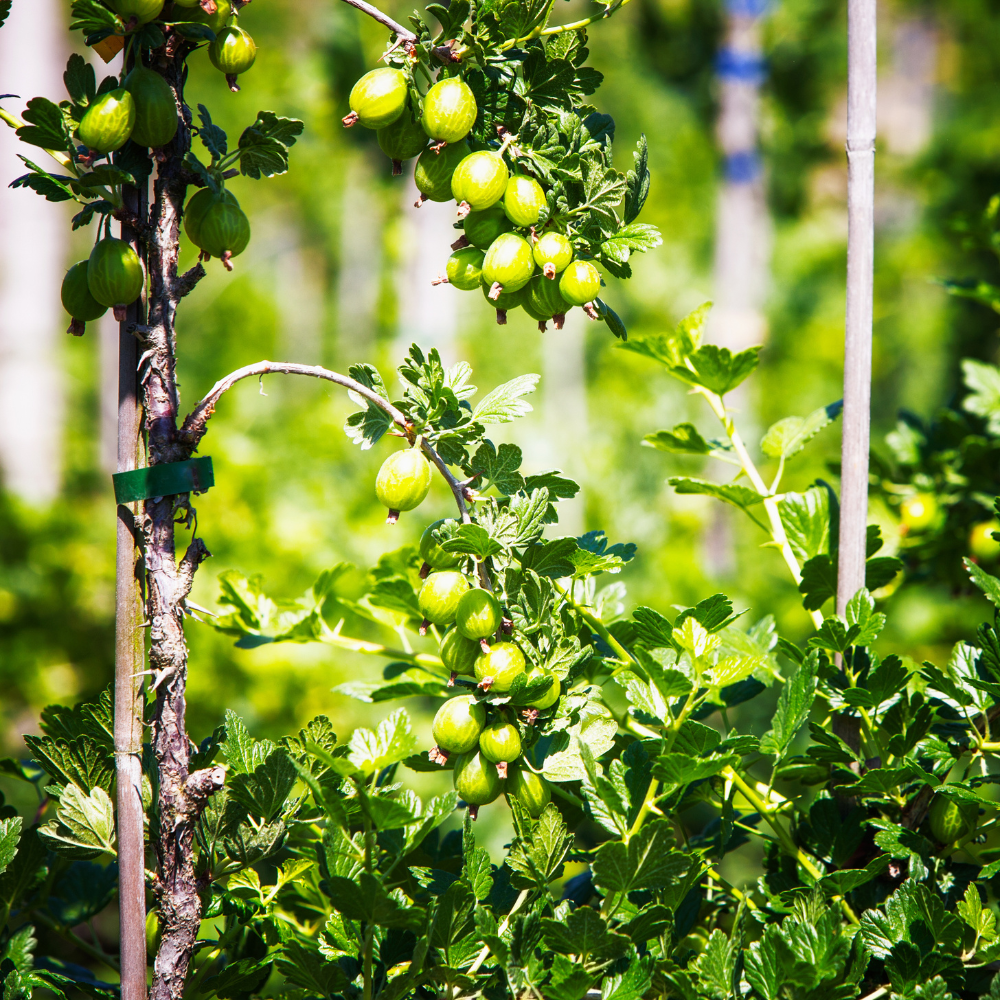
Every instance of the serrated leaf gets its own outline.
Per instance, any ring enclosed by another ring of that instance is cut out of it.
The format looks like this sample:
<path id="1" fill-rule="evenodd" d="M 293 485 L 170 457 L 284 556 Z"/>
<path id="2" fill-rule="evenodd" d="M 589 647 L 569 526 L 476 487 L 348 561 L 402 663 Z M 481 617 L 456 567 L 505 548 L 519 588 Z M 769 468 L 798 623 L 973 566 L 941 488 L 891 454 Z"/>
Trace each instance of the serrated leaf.
<path id="1" fill-rule="evenodd" d="M 517 377 L 495 388 L 480 401 L 473 413 L 472 421 L 488 425 L 506 423 L 531 412 L 532 408 L 522 397 L 535 391 L 540 376 L 536 374 L 526 374 Z"/>
<path id="2" fill-rule="evenodd" d="M 627 893 L 637 889 L 659 889 L 677 879 L 691 867 L 691 858 L 674 848 L 673 832 L 668 821 L 659 818 L 646 823 L 628 843 L 612 840 L 601 845 L 596 851 L 592 867 L 594 882 L 608 893 Z"/>
<path id="3" fill-rule="evenodd" d="M 630 943 L 628 937 L 615 933 L 609 933 L 607 926 L 595 909 L 580 906 L 564 920 L 545 918 L 541 921 L 543 939 L 554 954 L 573 955 L 581 962 L 612 960 L 622 957 L 629 949 Z"/>
<path id="4" fill-rule="evenodd" d="M 55 104 L 43 97 L 35 97 L 28 101 L 26 109 L 23 114 L 23 119 L 31 124 L 17 128 L 16 133 L 21 140 L 44 149 L 65 152 L 72 152 L 73 146 L 68 134 L 62 110 Z"/>
<path id="5" fill-rule="evenodd" d="M 98 786 L 110 792 L 114 779 L 114 768 L 113 759 L 106 746 L 93 737 L 81 735 L 75 739 L 56 739 L 45 736 L 26 735 L 24 739 L 41 765 L 56 781 L 76 784 L 87 792 Z"/>
<path id="6" fill-rule="evenodd" d="M 9 15 L 11 8 L 12 0 L 0 0 L 0 27 L 1 27 Z"/>
<path id="7" fill-rule="evenodd" d="M 518 888 L 534 888 L 545 891 L 549 883 L 562 872 L 563 862 L 573 842 L 573 834 L 568 832 L 565 822 L 554 804 L 550 802 L 545 807 L 537 820 L 529 823 L 529 828 L 525 835 L 517 837 L 508 855 L 506 864 L 515 873 L 511 883 Z"/>
<path id="8" fill-rule="evenodd" d="M 66 70 L 63 75 L 63 79 L 69 94 L 74 103 L 81 105 L 87 105 L 96 97 L 97 85 L 94 68 L 86 62 L 81 55 L 74 53 L 69 58 Z"/>
<path id="9" fill-rule="evenodd" d="M 849 627 L 856 626 L 859 630 L 853 641 L 856 646 L 870 646 L 881 632 L 887 619 L 884 614 L 875 612 L 873 599 L 866 588 L 861 588 L 849 601 L 846 608 L 846 619 Z"/>
<path id="10" fill-rule="evenodd" d="M 351 414 L 345 422 L 344 430 L 348 437 L 363 450 L 368 450 L 380 439 L 393 424 L 392 418 L 383 410 L 356 392 L 350 390 L 348 395 L 357 405 L 362 406 L 363 410 Z M 373 365 L 361 364 L 349 367 L 349 375 L 356 381 L 373 391 L 388 402 L 389 398 L 382 376 Z"/>
<path id="11" fill-rule="evenodd" d="M 203 144 L 215 160 L 220 159 L 228 153 L 228 140 L 225 131 L 220 127 L 212 122 L 210 113 L 204 104 L 198 104 L 198 111 L 201 124 L 198 130 L 198 134 Z"/>
<path id="12" fill-rule="evenodd" d="M 813 437 L 837 418 L 844 406 L 841 400 L 814 411 L 806 418 L 794 416 L 785 418 L 771 425 L 761 442 L 761 450 L 770 457 L 787 459 L 800 452 Z"/>
<path id="13" fill-rule="evenodd" d="M 75 858 L 96 858 L 103 854 L 115 855 L 115 832 L 114 813 L 111 800 L 102 787 L 94 787 L 88 794 L 74 784 L 67 784 L 61 793 L 55 819 L 39 828 L 38 836 L 51 850 Z"/>
<path id="14" fill-rule="evenodd" d="M 633 152 L 634 166 L 626 175 L 626 193 L 623 208 L 623 219 L 626 224 L 632 223 L 635 218 L 639 215 L 647 199 L 650 185 L 650 172 L 648 166 L 648 144 L 645 134 L 642 134 L 637 142 L 637 149 Z"/>
<path id="15" fill-rule="evenodd" d="M 706 343 L 687 356 L 688 365 L 675 365 L 670 368 L 671 375 L 689 384 L 701 386 L 721 397 L 736 388 L 755 370 L 758 364 L 760 347 L 751 347 L 734 355 L 728 348 Z"/>
<path id="16" fill-rule="evenodd" d="M 0 875 L 4 872 L 17 853 L 17 846 L 20 838 L 22 822 L 21 817 L 17 816 L 0 820 Z"/>
<path id="17" fill-rule="evenodd" d="M 300 120 L 280 117 L 269 111 L 259 111 L 256 121 L 241 134 L 238 144 L 240 155 L 240 169 L 243 174 L 256 179 L 284 174 L 288 168 L 288 149 L 294 144 L 305 126 Z"/>
<path id="18" fill-rule="evenodd" d="M 622 227 L 612 236 L 601 243 L 601 251 L 602 255 L 620 264 L 628 262 L 632 252 L 637 251 L 641 252 L 652 249 L 662 244 L 662 238 L 658 230 L 655 226 L 633 222 Z"/>
<path id="19" fill-rule="evenodd" d="M 251 774 L 236 774 L 228 784 L 231 798 L 245 807 L 250 814 L 265 822 L 271 822 L 283 811 L 286 800 L 296 781 L 297 773 L 287 752 L 281 748 L 268 755 L 265 761 L 258 765 Z"/>
<path id="20" fill-rule="evenodd" d="M 575 569 L 573 557 L 578 547 L 576 539 L 563 537 L 525 547 L 522 559 L 522 568 L 532 570 L 540 576 L 558 579 L 572 575 Z"/>
<path id="21" fill-rule="evenodd" d="M 830 541 L 830 520 L 829 493 L 824 487 L 814 486 L 802 493 L 786 493 L 780 502 L 779 513 L 789 542 L 797 558 L 803 564 L 818 555 L 828 552 Z"/>
<path id="22" fill-rule="evenodd" d="M 688 477 L 671 477 L 666 481 L 674 487 L 677 493 L 687 495 L 707 495 L 723 501 L 744 510 L 762 502 L 764 498 L 754 490 L 735 484 L 720 484 Z"/>
<path id="23" fill-rule="evenodd" d="M 979 588 L 990 602 L 1000 609 L 1000 579 L 989 574 L 971 559 L 964 557 L 963 562 L 970 579 L 975 586 Z"/>
<path id="24" fill-rule="evenodd" d="M 219 743 L 231 772 L 235 774 L 253 774 L 275 749 L 275 744 L 269 740 L 256 740 L 250 736 L 243 720 L 233 710 L 226 710 L 225 739 Z"/>
<path id="25" fill-rule="evenodd" d="M 776 766 L 785 758 L 798 731 L 807 720 L 814 700 L 818 682 L 818 655 L 813 651 L 795 670 L 782 687 L 772 722 L 772 727 L 760 740 L 760 752 L 774 756 Z"/>
<path id="26" fill-rule="evenodd" d="M 962 408 L 987 420 L 989 433 L 994 434 L 1000 433 L 1000 367 L 976 360 L 966 358 L 961 363 L 965 384 L 971 392 L 962 400 Z"/>
<path id="27" fill-rule="evenodd" d="M 514 444 L 504 443 L 497 448 L 488 439 L 480 445 L 470 465 L 471 472 L 480 476 L 474 485 L 481 492 L 493 486 L 503 495 L 512 496 L 524 487 L 524 479 L 519 471 L 522 460 L 522 453 L 520 448 Z"/>
<path id="28" fill-rule="evenodd" d="M 468 523 L 461 525 L 451 538 L 442 543 L 441 547 L 445 552 L 471 555 L 481 561 L 504 550 L 504 545 L 490 536 L 489 532 L 481 525 Z"/>
<path id="29" fill-rule="evenodd" d="M 404 709 L 399 709 L 381 722 L 375 731 L 364 729 L 355 730 L 349 743 L 350 750 L 348 758 L 355 767 L 367 774 L 371 774 L 391 765 L 402 761 L 417 749 L 419 740 L 412 731 L 409 717 Z"/>
<path id="30" fill-rule="evenodd" d="M 672 430 L 662 430 L 646 435 L 643 439 L 644 444 L 662 451 L 678 454 L 703 455 L 711 454 L 713 450 L 720 450 L 724 447 L 719 441 L 707 441 L 691 423 L 684 423 L 675 426 Z"/>

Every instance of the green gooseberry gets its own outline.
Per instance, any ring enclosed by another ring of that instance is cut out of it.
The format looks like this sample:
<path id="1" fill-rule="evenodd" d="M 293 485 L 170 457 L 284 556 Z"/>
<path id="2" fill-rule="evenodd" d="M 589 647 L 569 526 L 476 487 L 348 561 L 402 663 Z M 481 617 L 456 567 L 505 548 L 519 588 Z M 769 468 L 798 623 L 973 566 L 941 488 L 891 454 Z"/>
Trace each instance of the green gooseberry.
<path id="1" fill-rule="evenodd" d="M 475 663 L 475 676 L 481 687 L 501 693 L 508 691 L 516 677 L 525 672 L 525 657 L 516 644 L 509 642 L 497 642 L 492 645 L 488 651 L 481 652 Z"/>
<path id="2" fill-rule="evenodd" d="M 506 784 L 506 793 L 509 799 L 516 799 L 528 812 L 534 818 L 538 818 L 551 799 L 551 794 L 548 782 L 525 766 L 517 766 L 509 768 Z"/>
<path id="3" fill-rule="evenodd" d="M 343 121 L 348 126 L 360 122 L 364 127 L 377 130 L 390 124 L 402 115 L 406 107 L 408 96 L 408 88 L 406 76 L 401 70 L 384 67 L 369 71 L 360 78 L 350 92 L 349 101 L 351 112 Z"/>
<path id="4" fill-rule="evenodd" d="M 438 709 L 432 724 L 432 735 L 438 747 L 451 753 L 463 754 L 475 748 L 486 721 L 485 707 L 469 694 L 450 698 Z"/>
<path id="5" fill-rule="evenodd" d="M 470 291 L 480 287 L 481 283 L 483 264 L 485 256 L 484 251 L 475 247 L 464 247 L 452 253 L 446 265 L 446 275 L 449 283 L 460 290 Z"/>
<path id="6" fill-rule="evenodd" d="M 589 261 L 574 260 L 565 268 L 559 281 L 559 290 L 566 301 L 573 305 L 582 306 L 594 300 L 600 292 L 601 282 L 600 274 L 595 266 Z"/>
<path id="7" fill-rule="evenodd" d="M 166 80 L 152 69 L 137 65 L 125 79 L 125 88 L 132 96 L 135 106 L 135 123 L 130 137 L 133 142 L 149 148 L 161 148 L 172 140 L 178 129 L 179 120 L 174 94 Z"/>
<path id="8" fill-rule="evenodd" d="M 386 458 L 378 472 L 375 486 L 377 498 L 389 511 L 386 523 L 395 524 L 400 512 L 412 510 L 421 504 L 428 494 L 431 481 L 430 465 L 418 448 L 410 448 L 392 453 Z"/>
<path id="9" fill-rule="evenodd" d="M 541 269 L 546 278 L 554 279 L 555 275 L 563 271 L 573 259 L 574 255 L 573 245 L 564 234 L 552 231 L 545 233 L 539 237 L 533 248 L 535 262 Z"/>
<path id="10" fill-rule="evenodd" d="M 435 140 L 451 144 L 460 142 L 467 136 L 477 118 L 478 110 L 473 92 L 464 81 L 457 77 L 451 77 L 439 81 L 430 87 L 424 98 L 424 110 L 422 118 L 422 126 L 428 136 Z"/>
<path id="11" fill-rule="evenodd" d="M 497 205 L 480 211 L 471 211 L 464 219 L 464 232 L 467 239 L 472 245 L 486 251 L 500 235 L 512 231 L 513 225 L 507 217 L 501 206 Z"/>
<path id="12" fill-rule="evenodd" d="M 232 89 L 235 85 L 233 81 L 237 76 L 246 72 L 253 66 L 256 56 L 256 46 L 251 36 L 244 29 L 232 24 L 218 32 L 215 39 L 209 46 L 209 57 L 214 66 L 226 75 Z"/>
<path id="13" fill-rule="evenodd" d="M 463 595 L 456 609 L 456 626 L 463 635 L 472 640 L 483 640 L 497 631 L 502 619 L 502 614 L 499 602 L 493 594 L 483 588 L 474 588 Z"/>
<path id="14" fill-rule="evenodd" d="M 527 285 L 534 271 L 535 266 L 530 244 L 522 237 L 514 233 L 506 233 L 499 236 L 486 252 L 482 270 L 482 284 L 490 286 L 490 298 L 504 291 L 516 291 Z"/>
<path id="15" fill-rule="evenodd" d="M 89 149 L 105 154 L 120 149 L 128 140 L 132 133 L 136 119 L 136 108 L 133 96 L 124 88 L 118 88 L 94 98 L 77 127 L 77 137 Z"/>
<path id="16" fill-rule="evenodd" d="M 427 146 L 427 137 L 421 125 L 411 119 L 410 115 L 404 113 L 393 122 L 377 130 L 377 139 L 379 146 L 392 162 L 392 175 L 398 176 L 402 175 L 402 162 L 418 155 Z"/>
<path id="17" fill-rule="evenodd" d="M 128 243 L 116 238 L 108 237 L 96 242 L 88 261 L 87 276 L 89 290 L 97 302 L 107 307 L 125 306 L 135 301 L 141 293 L 143 285 L 143 271 L 139 257 Z"/>
<path id="18" fill-rule="evenodd" d="M 496 766 L 477 752 L 462 755 L 456 759 L 453 774 L 453 784 L 460 797 L 470 806 L 470 813 L 474 816 L 478 807 L 494 801 L 502 792 L 504 783 L 498 773 Z"/>
<path id="19" fill-rule="evenodd" d="M 134 16 L 140 25 L 153 20 L 160 14 L 164 5 L 164 0 L 111 0 L 111 5 L 117 14 L 119 14 L 126 23 Z"/>
<path id="20" fill-rule="evenodd" d="M 495 205 L 503 196 L 509 177 L 509 171 L 501 155 L 496 152 L 483 150 L 471 153 L 459 162 L 452 175 L 451 186 L 453 197 L 461 204 L 467 205 L 471 211 L 481 211 Z"/>
<path id="21" fill-rule="evenodd" d="M 526 674 L 526 683 L 529 684 L 543 678 L 548 678 L 551 682 L 550 687 L 543 693 L 528 703 L 529 707 L 543 711 L 553 706 L 559 699 L 561 692 L 561 682 L 555 675 L 541 667 L 534 667 Z"/>
<path id="22" fill-rule="evenodd" d="M 64 307 L 71 317 L 72 321 L 68 332 L 78 336 L 84 334 L 86 322 L 98 319 L 107 311 L 107 307 L 98 302 L 90 292 L 87 275 L 89 260 L 82 260 L 70 267 L 63 279 L 61 290 L 61 300 Z M 479 651 L 479 644 L 473 643 L 477 656 Z"/>
<path id="23" fill-rule="evenodd" d="M 502 719 L 498 719 L 484 729 L 479 736 L 480 753 L 489 761 L 496 764 L 513 762 L 521 755 L 522 747 L 520 734 L 516 726 Z"/>
<path id="24" fill-rule="evenodd" d="M 510 177 L 506 186 L 503 201 L 504 211 L 514 224 L 521 227 L 533 226 L 538 222 L 547 206 L 545 193 L 538 181 L 526 175 L 517 175 Z"/>
<path id="25" fill-rule="evenodd" d="M 498 325 L 505 325 L 507 321 L 507 312 L 523 305 L 526 298 L 526 292 L 524 288 L 512 292 L 504 291 L 494 298 L 490 298 L 491 286 L 483 282 L 482 287 L 483 293 L 489 304 L 496 309 Z"/>
<path id="26" fill-rule="evenodd" d="M 454 144 L 450 144 L 439 150 L 431 148 L 425 149 L 419 157 L 414 172 L 414 181 L 421 194 L 417 206 L 428 200 L 439 202 L 452 200 L 451 181 L 456 165 L 470 153 L 468 145 L 465 141 Z"/>
<path id="27" fill-rule="evenodd" d="M 437 625 L 449 625 L 454 622 L 459 599 L 470 589 L 470 583 L 461 572 L 446 570 L 429 574 L 422 586 L 418 598 L 419 609 L 427 621 Z"/>
<path id="28" fill-rule="evenodd" d="M 419 543 L 419 554 L 422 561 L 431 568 L 437 570 L 454 568 L 461 564 L 464 557 L 459 553 L 446 552 L 435 539 L 433 533 L 437 528 L 446 523 L 446 519 L 440 519 L 425 527 Z"/>
<path id="29" fill-rule="evenodd" d="M 473 676 L 475 662 L 481 651 L 480 642 L 466 638 L 457 628 L 452 628 L 445 635 L 441 642 L 439 651 L 443 664 L 449 671 L 462 676 Z"/>

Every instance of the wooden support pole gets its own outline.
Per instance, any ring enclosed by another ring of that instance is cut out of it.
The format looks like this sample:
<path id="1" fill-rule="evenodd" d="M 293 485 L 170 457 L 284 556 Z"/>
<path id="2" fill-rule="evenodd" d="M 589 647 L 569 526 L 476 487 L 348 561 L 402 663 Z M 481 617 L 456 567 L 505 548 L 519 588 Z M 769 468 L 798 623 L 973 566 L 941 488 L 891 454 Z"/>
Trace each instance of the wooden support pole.
<path id="1" fill-rule="evenodd" d="M 142 629 L 142 559 L 133 532 L 136 504 L 118 506 L 117 533 L 114 738 L 117 778 L 117 834 L 119 877 L 121 1000 L 146 1000 L 145 877 L 143 811 L 141 792 L 142 776 L 144 643 Z M 119 369 L 117 471 L 135 470 L 139 456 L 140 422 L 137 367 L 138 359 L 137 341 L 132 329 L 145 318 L 141 296 L 128 310 L 119 330 Z M 147 193 L 127 186 L 123 191 L 126 207 L 141 220 L 147 215 Z M 121 236 L 144 256 L 134 234 L 123 225 Z"/>
<path id="2" fill-rule="evenodd" d="M 874 166 L 876 123 L 876 0 L 848 0 L 848 110 L 847 114 L 848 198 L 848 240 L 842 462 L 837 609 L 842 615 L 850 598 L 864 586 L 868 488 L 872 347 L 874 229 Z"/>

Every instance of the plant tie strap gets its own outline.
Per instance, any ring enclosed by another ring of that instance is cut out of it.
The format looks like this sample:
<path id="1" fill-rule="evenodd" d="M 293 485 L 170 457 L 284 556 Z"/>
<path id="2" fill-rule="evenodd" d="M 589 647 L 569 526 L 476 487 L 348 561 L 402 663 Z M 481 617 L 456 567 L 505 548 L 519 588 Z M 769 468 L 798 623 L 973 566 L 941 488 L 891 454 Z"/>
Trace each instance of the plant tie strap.
<path id="1" fill-rule="evenodd" d="M 202 493 L 214 485 L 214 475 L 211 456 L 204 456 L 180 462 L 159 464 L 130 471 L 112 474 L 116 503 L 123 504 L 157 497 L 170 496 L 187 493 Z"/>

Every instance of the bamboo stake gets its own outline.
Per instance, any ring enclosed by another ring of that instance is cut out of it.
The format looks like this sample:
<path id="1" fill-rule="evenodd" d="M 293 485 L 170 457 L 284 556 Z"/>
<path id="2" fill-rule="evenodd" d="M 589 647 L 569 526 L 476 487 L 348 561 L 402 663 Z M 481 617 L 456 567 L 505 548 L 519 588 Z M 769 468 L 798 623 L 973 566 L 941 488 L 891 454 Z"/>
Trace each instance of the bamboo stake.
<path id="1" fill-rule="evenodd" d="M 848 111 L 847 115 L 848 197 L 848 241 L 842 461 L 837 609 L 842 615 L 850 598 L 864 586 L 868 487 L 872 342 L 874 232 L 874 165 L 876 122 L 876 0 L 848 0 Z"/>
<path id="2" fill-rule="evenodd" d="M 117 535 L 115 689 L 114 734 L 117 777 L 117 833 L 119 877 L 121 1000 L 146 1000 L 145 881 L 143 810 L 141 794 L 142 773 L 143 709 L 142 677 L 144 658 L 141 587 L 142 561 L 133 532 L 136 504 L 118 506 Z M 137 370 L 138 357 L 137 342 L 132 329 L 144 320 L 141 296 L 128 310 L 119 330 L 118 472 L 131 471 L 137 467 L 140 429 Z M 147 193 L 127 186 L 123 191 L 126 208 L 138 219 L 147 216 Z M 134 234 L 123 224 L 121 236 L 143 256 Z"/>

